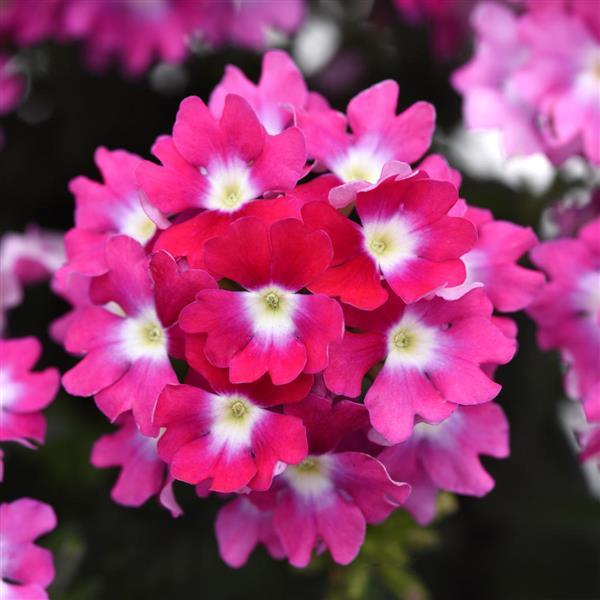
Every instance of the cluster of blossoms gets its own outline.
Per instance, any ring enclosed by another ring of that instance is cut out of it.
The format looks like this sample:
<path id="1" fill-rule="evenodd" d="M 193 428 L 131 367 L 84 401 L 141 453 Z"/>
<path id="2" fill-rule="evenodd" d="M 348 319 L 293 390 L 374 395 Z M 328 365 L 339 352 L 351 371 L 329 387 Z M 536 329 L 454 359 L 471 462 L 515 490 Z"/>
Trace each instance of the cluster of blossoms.
<path id="1" fill-rule="evenodd" d="M 143 73 L 157 59 L 172 63 L 180 63 L 188 56 L 192 40 L 198 39 L 214 47 L 229 44 L 254 49 L 264 48 L 271 32 L 293 33 L 299 26 L 304 16 L 304 0 L 41 0 L 8 0 L 2 4 L 2 18 L 0 22 L 0 42 L 10 42 L 20 46 L 33 44 L 50 38 L 60 41 L 83 41 L 88 64 L 94 69 L 104 68 L 110 60 L 116 57 L 121 63 L 125 72 L 131 75 Z"/>
<path id="2" fill-rule="evenodd" d="M 464 97 L 464 117 L 468 127 L 480 129 L 498 129 L 502 131 L 505 149 L 508 156 L 543 152 L 558 164 L 573 154 L 584 155 L 592 164 L 600 164 L 600 12 L 595 0 L 522 0 L 520 14 L 512 6 L 489 2 L 479 3 L 471 15 L 476 37 L 475 54 L 470 62 L 453 74 L 453 85 Z"/>
<path id="3" fill-rule="evenodd" d="M 538 336 L 539 345 L 544 349 L 558 349 L 567 368 L 565 379 L 565 388 L 569 396 L 581 402 L 590 427 L 581 432 L 579 438 L 582 448 L 582 460 L 594 460 L 600 465 L 600 217 L 581 228 L 576 238 L 562 238 L 542 243 L 532 251 L 531 257 L 534 263 L 548 275 L 548 282 L 536 300 L 529 306 L 528 311 L 539 327 Z"/>
<path id="4" fill-rule="evenodd" d="M 493 313 L 517 311 L 528 305 L 544 283 L 542 274 L 517 265 L 519 258 L 537 243 L 532 230 L 494 219 L 489 212 L 469 206 L 459 196 L 460 175 L 434 154 L 415 166 L 429 148 L 435 124 L 434 107 L 422 101 L 397 114 L 399 89 L 394 81 L 384 81 L 354 96 L 344 113 L 331 109 L 324 98 L 309 91 L 297 67 L 284 52 L 272 51 L 264 55 L 262 75 L 257 85 L 231 65 L 207 103 L 194 96 L 182 101 L 171 135 L 159 136 L 151 150 L 159 164 L 119 150 L 98 149 L 95 158 L 103 181 L 77 177 L 69 186 L 76 199 L 75 226 L 65 237 L 67 261 L 54 277 L 53 288 L 74 306 L 53 328 L 52 335 L 81 360 L 62 377 L 65 389 L 75 396 L 93 396 L 98 407 L 119 429 L 96 442 L 91 459 L 97 467 L 122 467 L 112 498 L 125 505 L 138 506 L 155 495 L 174 516 L 181 513 L 173 492 L 174 480 L 192 484 L 201 498 L 215 492 L 228 498 L 215 523 L 221 556 L 232 566 L 241 566 L 259 542 L 274 556 L 305 567 L 313 550 L 328 549 L 336 562 L 347 564 L 358 554 L 368 523 L 379 523 L 402 504 L 423 524 L 435 517 L 435 497 L 440 490 L 479 496 L 489 492 L 494 482 L 479 462 L 480 455 L 508 455 L 508 425 L 500 407 L 493 402 L 501 387 L 492 379 L 496 367 L 511 360 L 516 348 L 514 321 Z"/>
<path id="5" fill-rule="evenodd" d="M 41 343 L 34 337 L 0 339 L 0 442 L 15 442 L 30 448 L 45 441 L 46 421 L 42 412 L 53 400 L 59 388 L 59 373 L 54 367 L 39 371 L 31 371 L 41 356 Z M 51 507 L 36 500 L 22 498 L 13 502 L 0 504 L 0 597 L 17 600 L 47 600 L 45 589 L 55 576 L 51 553 L 33 543 L 36 538 L 54 529 L 57 520 Z M 49 278 L 63 260 L 62 241 L 58 236 L 31 228 L 26 234 L 8 233 L 0 240 L 0 306 L 3 330 L 6 309 L 16 306 L 22 301 L 22 285 Z M 3 450 L 0 448 L 0 482 L 3 478 Z"/>

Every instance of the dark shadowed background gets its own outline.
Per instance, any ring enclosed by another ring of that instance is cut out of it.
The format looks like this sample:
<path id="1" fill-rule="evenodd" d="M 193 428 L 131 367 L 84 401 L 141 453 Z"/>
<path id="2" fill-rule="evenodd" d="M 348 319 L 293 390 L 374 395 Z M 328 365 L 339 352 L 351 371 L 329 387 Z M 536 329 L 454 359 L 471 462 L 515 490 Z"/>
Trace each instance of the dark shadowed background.
<path id="1" fill-rule="evenodd" d="M 589 493 L 575 456 L 559 424 L 558 411 L 563 400 L 560 368 L 557 356 L 537 350 L 531 321 L 520 315 L 519 355 L 498 373 L 504 389 L 499 399 L 510 419 L 512 454 L 508 460 L 483 459 L 498 485 L 486 499 L 459 498 L 458 509 L 436 522 L 424 539 L 407 543 L 405 520 L 389 524 L 385 542 L 399 547 L 379 552 L 376 542 L 364 561 L 374 576 L 367 582 L 350 579 L 366 572 L 333 567 L 326 559 L 304 572 L 270 559 L 262 549 L 254 553 L 245 568 L 231 571 L 219 559 L 212 528 L 219 500 L 198 500 L 185 486 L 175 487 L 186 514 L 176 521 L 153 500 L 137 510 L 119 507 L 108 498 L 117 470 L 94 470 L 87 461 L 93 440 L 112 429 L 90 399 L 72 398 L 63 392 L 46 412 L 49 422 L 47 444 L 35 452 L 7 443 L 5 481 L 0 490 L 5 501 L 28 495 L 52 504 L 58 514 L 59 528 L 45 540 L 54 551 L 58 577 L 49 592 L 58 600 L 214 599 L 413 598 L 418 587 L 390 584 L 389 571 L 405 572 L 403 547 L 410 545 L 408 568 L 434 599 L 591 600 L 600 599 L 600 502 Z M 126 80 L 115 70 L 100 76 L 89 73 L 82 67 L 77 46 L 45 45 L 22 54 L 33 70 L 31 93 L 19 112 L 4 120 L 5 148 L 0 152 L 2 229 L 22 231 L 28 223 L 63 231 L 72 225 L 73 201 L 66 188 L 69 180 L 80 173 L 97 178 L 92 155 L 96 147 L 123 148 L 149 158 L 149 148 L 158 134 L 170 132 L 180 99 L 194 93 L 206 99 L 228 63 L 235 63 L 254 79 L 260 72 L 260 56 L 248 52 L 232 51 L 193 57 L 184 67 L 189 79 L 171 93 L 159 92 L 149 79 Z M 449 86 L 448 75 L 458 62 L 441 64 L 431 57 L 424 29 L 407 29 L 386 2 L 380 2 L 369 24 L 340 16 L 341 50 L 327 68 L 308 80 L 310 87 L 325 94 L 336 108 L 344 109 L 348 100 L 361 89 L 384 78 L 395 78 L 401 85 L 401 109 L 422 98 L 437 106 L 439 131 L 447 134 L 460 120 L 460 100 Z M 10 314 L 8 336 L 36 335 L 44 341 L 43 365 L 57 365 L 63 372 L 75 362 L 47 337 L 47 324 L 68 308 L 43 285 L 27 288 L 24 303 Z M 493 208 L 496 216 L 537 228 L 542 210 L 558 191 L 556 186 L 540 200 L 495 183 L 465 179 L 461 194 L 472 204 Z M 388 584 L 376 575 L 382 568 L 388 572 Z"/>

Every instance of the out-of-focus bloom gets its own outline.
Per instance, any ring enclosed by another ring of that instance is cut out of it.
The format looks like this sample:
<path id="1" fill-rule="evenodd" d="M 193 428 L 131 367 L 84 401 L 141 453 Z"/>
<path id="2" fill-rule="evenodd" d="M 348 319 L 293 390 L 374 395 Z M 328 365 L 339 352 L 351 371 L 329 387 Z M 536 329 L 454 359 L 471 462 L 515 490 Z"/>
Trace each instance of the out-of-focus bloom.
<path id="1" fill-rule="evenodd" d="M 12 41 L 19 45 L 31 45 L 58 35 L 60 28 L 60 12 L 65 4 L 65 0 L 6 0 L 2 6 L 2 17 L 0 21 L 0 39 Z"/>
<path id="2" fill-rule="evenodd" d="M 45 589 L 54 579 L 54 569 L 52 555 L 50 551 L 35 544 L 35 539 L 53 530 L 56 526 L 56 517 L 52 508 L 47 504 L 28 498 L 22 498 L 12 502 L 0 504 L 0 596 L 7 600 L 47 600 L 48 596 Z"/>
<path id="3" fill-rule="evenodd" d="M 4 330 L 5 312 L 19 305 L 23 298 L 23 286 L 40 282 L 48 279 L 62 264 L 64 260 L 64 253 L 63 240 L 60 234 L 41 230 L 36 227 L 30 226 L 23 234 L 14 232 L 6 233 L 0 241 L 0 331 Z"/>
<path id="4" fill-rule="evenodd" d="M 581 3 L 542 2 L 544 6 L 534 10 L 535 3 L 529 3 L 529 11 L 519 17 L 511 8 L 483 1 L 473 12 L 472 21 L 477 35 L 476 50 L 473 60 L 454 74 L 453 84 L 465 97 L 465 118 L 469 126 L 475 128 L 497 128 L 504 132 L 505 147 L 508 154 L 530 154 L 542 150 L 558 163 L 573 154 L 582 153 L 593 163 L 600 164 L 600 34 L 587 14 L 577 9 Z"/>
<path id="5" fill-rule="evenodd" d="M 420 524 L 428 524 L 435 516 L 435 502 L 438 491 L 442 490 L 464 495 L 483 496 L 493 488 L 494 481 L 481 464 L 479 456 L 484 455 L 505 458 L 509 453 L 508 422 L 501 408 L 492 402 L 479 405 L 458 407 L 451 416 L 440 424 L 432 424 L 422 421 L 417 423 L 413 433 L 407 441 L 385 449 L 378 457 L 386 467 L 393 478 L 411 484 L 412 492 L 404 506 Z"/>
<path id="6" fill-rule="evenodd" d="M 131 414 L 125 414 L 119 420 L 119 431 L 105 435 L 94 443 L 90 461 L 96 468 L 121 467 L 120 474 L 111 492 L 113 500 L 122 505 L 135 507 L 140 506 L 153 496 L 158 495 L 160 502 L 175 517 L 183 514 L 174 497 L 172 486 L 173 480 L 168 476 L 166 464 L 159 458 L 157 450 L 157 438 L 145 436 L 139 430 Z"/>
<path id="7" fill-rule="evenodd" d="M 189 53 L 188 40 L 198 27 L 204 3 L 193 0 L 131 0 L 107 1 L 66 0 L 62 20 L 63 33 L 68 38 L 84 40 L 87 61 L 94 69 L 105 68 L 113 57 L 119 58 L 125 72 L 131 75 L 140 75 L 157 59 L 173 63 L 182 62 Z"/>
<path id="8" fill-rule="evenodd" d="M 20 102 L 24 92 L 25 84 L 23 76 L 16 67 L 14 59 L 4 53 L 0 53 L 0 116 L 3 116 L 11 112 Z"/>
<path id="9" fill-rule="evenodd" d="M 556 238 L 561 237 L 573 237 L 587 223 L 600 216 L 600 187 L 593 190 L 583 189 L 574 189 L 548 207 L 543 216 L 542 227 L 546 237 Z"/>
<path id="10" fill-rule="evenodd" d="M 47 422 L 41 412 L 54 398 L 59 388 L 59 374 L 56 369 L 50 368 L 37 372 L 31 371 L 41 354 L 41 345 L 37 339 L 31 337 L 0 341 L 0 441 L 14 441 L 32 447 L 32 442 L 44 443 Z"/>
<path id="11" fill-rule="evenodd" d="M 83 43 L 88 64 L 94 69 L 105 69 L 114 58 L 120 63 L 124 72 L 132 76 L 140 75 L 158 60 L 173 63 L 182 63 L 190 53 L 193 40 L 199 37 L 213 47 L 229 44 L 258 50 L 268 46 L 273 33 L 291 34 L 300 26 L 304 15 L 304 0 L 104 0 L 100 1 L 78 0 L 8 0 L 3 5 L 0 26 L 0 38 L 22 45 L 29 45 L 51 38 L 61 41 L 79 40 Z"/>
<path id="12" fill-rule="evenodd" d="M 548 275 L 548 282 L 534 303 L 527 310 L 539 327 L 538 340 L 542 349 L 559 349 L 569 368 L 566 381 L 568 394 L 585 402 L 588 397 L 596 393 L 600 382 L 600 252 L 600 219 L 596 219 L 581 230 L 578 237 L 574 239 L 564 238 L 542 243 L 531 251 L 531 260 Z"/>
<path id="13" fill-rule="evenodd" d="M 304 16 L 305 6 L 304 0 L 205 0 L 202 4 L 199 32 L 201 38 L 207 41 L 210 45 L 217 46 L 228 44 L 257 50 L 265 47 L 269 40 L 269 33 L 276 32 L 290 34 L 297 30 L 301 23 Z"/>

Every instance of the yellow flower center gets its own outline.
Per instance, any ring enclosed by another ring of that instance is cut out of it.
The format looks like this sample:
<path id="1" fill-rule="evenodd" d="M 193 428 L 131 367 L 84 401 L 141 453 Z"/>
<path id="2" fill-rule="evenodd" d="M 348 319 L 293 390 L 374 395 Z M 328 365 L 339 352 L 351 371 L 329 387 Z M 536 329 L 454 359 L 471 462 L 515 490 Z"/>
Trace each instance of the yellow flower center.
<path id="1" fill-rule="evenodd" d="M 236 419 L 241 419 L 248 411 L 246 403 L 241 400 L 235 400 L 230 406 L 231 415 Z"/>
<path id="2" fill-rule="evenodd" d="M 265 301 L 267 305 L 270 309 L 275 310 L 279 307 L 281 301 L 279 295 L 278 295 L 274 292 L 268 292 L 265 297 Z"/>
<path id="3" fill-rule="evenodd" d="M 164 335 L 162 328 L 156 324 L 152 323 L 147 325 L 144 331 L 145 336 L 148 342 L 154 344 L 162 342 Z"/>
<path id="4" fill-rule="evenodd" d="M 382 239 L 374 239 L 370 242 L 369 246 L 371 250 L 375 253 L 379 255 L 383 254 L 385 251 L 387 246 L 385 241 Z"/>

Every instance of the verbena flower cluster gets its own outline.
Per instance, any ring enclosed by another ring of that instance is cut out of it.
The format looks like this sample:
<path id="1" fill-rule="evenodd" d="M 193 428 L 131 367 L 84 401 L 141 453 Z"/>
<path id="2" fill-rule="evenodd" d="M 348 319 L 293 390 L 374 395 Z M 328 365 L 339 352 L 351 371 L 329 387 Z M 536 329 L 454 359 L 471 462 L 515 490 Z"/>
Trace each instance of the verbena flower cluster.
<path id="1" fill-rule="evenodd" d="M 582 460 L 595 460 L 600 467 L 600 236 L 600 218 L 596 218 L 581 229 L 577 237 L 570 238 L 566 237 L 540 244 L 532 252 L 531 257 L 534 263 L 548 275 L 548 282 L 536 300 L 528 307 L 528 312 L 539 326 L 538 340 L 542 349 L 558 349 L 567 368 L 565 376 L 565 388 L 568 395 L 582 403 L 589 427 L 580 433 L 579 440 L 582 446 Z"/>
<path id="2" fill-rule="evenodd" d="M 49 39 L 60 41 L 79 41 L 83 43 L 88 64 L 95 69 L 104 68 L 112 58 L 118 58 L 126 74 L 135 75 L 142 73 L 157 59 L 173 63 L 180 63 L 188 56 L 192 40 L 198 39 L 213 47 L 229 44 L 254 49 L 264 48 L 271 32 L 293 33 L 299 26 L 304 16 L 304 0 L 9 0 L 3 3 L 0 24 L 0 42 L 10 42 L 18 46 L 28 45 Z"/>
<path id="3" fill-rule="evenodd" d="M 437 155 L 425 157 L 435 126 L 435 108 L 421 101 L 397 113 L 398 84 L 385 80 L 353 97 L 344 113 L 332 109 L 323 97 L 309 91 L 298 69 L 283 51 L 265 54 L 258 84 L 231 65 L 207 102 L 192 96 L 182 102 L 171 134 L 159 137 L 152 148 L 156 162 L 119 150 L 98 149 L 95 158 L 102 180 L 76 177 L 69 186 L 75 197 L 75 227 L 65 235 L 67 262 L 55 275 L 53 286 L 74 308 L 51 328 L 54 337 L 81 360 L 62 377 L 65 389 L 75 396 L 93 396 L 98 407 L 119 429 L 96 442 L 91 459 L 96 466 L 122 468 L 112 494 L 118 503 L 137 507 L 156 494 L 173 516 L 181 513 L 173 492 L 174 480 L 192 485 L 200 497 L 217 492 L 227 500 L 215 523 L 222 558 L 232 566 L 241 566 L 258 543 L 298 567 L 307 566 L 313 551 L 328 549 L 336 563 L 349 564 L 360 550 L 367 524 L 381 522 L 402 505 L 424 524 L 435 516 L 435 497 L 440 490 L 478 496 L 489 492 L 494 482 L 480 463 L 480 455 L 508 456 L 508 423 L 494 400 L 501 388 L 494 380 L 495 368 L 512 360 L 517 326 L 503 314 L 526 307 L 543 285 L 543 276 L 516 263 L 537 242 L 532 230 L 502 221 L 459 198 L 460 175 Z"/>
<path id="4" fill-rule="evenodd" d="M 42 412 L 53 400 L 59 388 L 59 374 L 56 368 L 48 368 L 38 372 L 32 370 L 40 358 L 42 349 L 40 342 L 34 336 L 0 340 L 0 443 L 15 442 L 32 449 L 45 441 L 46 420 Z M 57 520 L 51 507 L 44 503 L 27 498 L 22 498 L 9 503 L 0 503 L 0 597 L 9 600 L 47 600 L 45 589 L 55 576 L 51 552 L 33 544 L 36 538 L 54 529 Z M 15 307 L 22 301 L 22 285 L 47 278 L 62 262 L 62 245 L 56 235 L 33 229 L 24 234 L 8 233 L 0 241 L 0 305 L 3 335 L 5 310 Z M 0 482 L 4 478 L 3 452 L 0 448 Z"/>
<path id="5" fill-rule="evenodd" d="M 514 5 L 485 2 L 478 4 L 471 15 L 476 37 L 475 54 L 471 61 L 453 74 L 453 85 L 464 97 L 464 117 L 470 128 L 499 129 L 503 132 L 505 150 L 510 155 L 544 152 L 557 164 L 573 154 L 582 154 L 593 164 L 600 164 L 600 10 L 594 0 L 523 0 L 521 11 L 516 11 Z"/>

